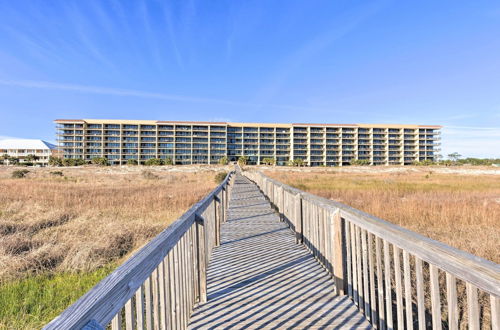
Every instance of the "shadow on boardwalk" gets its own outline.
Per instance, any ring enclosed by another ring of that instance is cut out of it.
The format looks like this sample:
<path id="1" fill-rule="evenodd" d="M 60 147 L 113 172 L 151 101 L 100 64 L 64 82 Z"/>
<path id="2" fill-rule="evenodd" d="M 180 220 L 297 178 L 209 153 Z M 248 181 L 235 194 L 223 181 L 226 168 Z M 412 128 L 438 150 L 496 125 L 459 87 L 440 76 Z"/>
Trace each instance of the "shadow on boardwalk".
<path id="1" fill-rule="evenodd" d="M 285 328 L 308 329 L 360 328 L 368 330 L 371 326 L 348 298 L 335 296 L 333 280 L 307 250 L 304 246 L 295 244 L 295 238 L 284 222 L 280 222 L 278 216 L 264 196 L 255 185 L 241 175 L 237 175 L 236 180 L 229 203 L 228 220 L 221 228 L 221 245 L 215 248 L 208 271 L 208 303 L 198 306 L 191 317 L 190 329 L 281 329 Z"/>

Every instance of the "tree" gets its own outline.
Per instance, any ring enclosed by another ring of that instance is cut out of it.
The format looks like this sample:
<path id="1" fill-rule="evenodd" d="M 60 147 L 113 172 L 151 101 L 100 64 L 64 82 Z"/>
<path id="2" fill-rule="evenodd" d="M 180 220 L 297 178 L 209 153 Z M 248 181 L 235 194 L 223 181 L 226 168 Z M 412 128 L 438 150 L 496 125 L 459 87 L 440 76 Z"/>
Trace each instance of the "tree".
<path id="1" fill-rule="evenodd" d="M 24 158 L 24 163 L 25 161 L 26 165 L 30 164 L 32 165 L 37 161 L 39 157 L 35 156 L 37 155 L 30 154 L 28 155 Z"/>
<path id="2" fill-rule="evenodd" d="M 268 157 L 270 158 L 263 158 L 261 162 L 266 165 L 274 165 L 276 164 L 276 160 L 274 158 Z"/>
<path id="3" fill-rule="evenodd" d="M 240 166 L 244 166 L 247 165 L 248 159 L 249 158 L 245 156 L 241 156 L 240 158 L 239 156 L 238 163 Z"/>
<path id="4" fill-rule="evenodd" d="M 60 157 L 50 156 L 48 162 L 49 166 L 61 166 L 63 165 L 63 161 Z"/>
<path id="5" fill-rule="evenodd" d="M 164 164 L 163 160 L 161 159 L 156 158 L 152 158 L 145 161 L 144 165 L 149 166 L 159 166 Z"/>
<path id="6" fill-rule="evenodd" d="M 108 165 L 108 161 L 107 158 L 103 157 L 95 157 L 91 159 L 91 163 L 95 165 L 103 166 L 107 166 Z"/>
<path id="7" fill-rule="evenodd" d="M 365 166 L 370 165 L 370 161 L 369 160 L 365 160 L 355 159 L 350 161 L 350 165 L 354 165 Z"/>
<path id="8" fill-rule="evenodd" d="M 304 166 L 304 162 L 302 158 L 295 158 L 297 159 L 290 160 L 288 163 L 289 166 L 295 166 L 299 167 Z"/>
<path id="9" fill-rule="evenodd" d="M 228 165 L 229 161 L 227 157 L 225 156 L 219 159 L 219 164 L 222 165 Z"/>
<path id="10" fill-rule="evenodd" d="M 453 153 L 447 155 L 449 159 L 450 159 L 455 162 L 456 162 L 463 156 L 461 155 L 457 152 L 453 152 Z"/>
<path id="11" fill-rule="evenodd" d="M 9 156 L 8 159 L 8 163 L 14 165 L 18 165 L 19 163 L 19 158 L 15 157 L 13 157 Z"/>

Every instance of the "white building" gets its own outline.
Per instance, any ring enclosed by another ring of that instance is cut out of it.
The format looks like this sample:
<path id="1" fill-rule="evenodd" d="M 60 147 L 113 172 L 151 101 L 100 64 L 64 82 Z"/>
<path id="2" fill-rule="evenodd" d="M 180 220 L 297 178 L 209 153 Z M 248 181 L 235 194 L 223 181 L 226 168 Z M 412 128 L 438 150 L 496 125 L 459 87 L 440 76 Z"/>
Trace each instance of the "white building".
<path id="1" fill-rule="evenodd" d="M 34 155 L 35 159 L 34 164 L 44 166 L 48 165 L 49 157 L 55 153 L 57 146 L 42 140 L 34 139 L 7 139 L 3 140 L 0 140 L 0 157 L 6 154 L 11 157 L 18 158 L 20 163 L 25 162 L 25 158 L 29 155 Z"/>

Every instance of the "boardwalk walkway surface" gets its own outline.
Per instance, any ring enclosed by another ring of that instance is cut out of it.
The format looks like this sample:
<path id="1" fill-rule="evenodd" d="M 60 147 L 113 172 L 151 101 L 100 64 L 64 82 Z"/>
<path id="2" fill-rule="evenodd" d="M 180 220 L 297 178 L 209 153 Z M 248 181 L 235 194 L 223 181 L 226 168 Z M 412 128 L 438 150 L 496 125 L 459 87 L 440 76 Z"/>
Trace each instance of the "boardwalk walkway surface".
<path id="1" fill-rule="evenodd" d="M 303 245 L 296 244 L 294 236 L 285 223 L 279 221 L 279 217 L 256 185 L 241 175 L 237 173 L 229 201 L 228 220 L 221 228 L 221 245 L 215 248 L 208 270 L 208 302 L 196 308 L 191 318 L 189 329 L 345 329 L 370 329 L 371 326 L 347 296 L 335 296 L 333 280 Z"/>

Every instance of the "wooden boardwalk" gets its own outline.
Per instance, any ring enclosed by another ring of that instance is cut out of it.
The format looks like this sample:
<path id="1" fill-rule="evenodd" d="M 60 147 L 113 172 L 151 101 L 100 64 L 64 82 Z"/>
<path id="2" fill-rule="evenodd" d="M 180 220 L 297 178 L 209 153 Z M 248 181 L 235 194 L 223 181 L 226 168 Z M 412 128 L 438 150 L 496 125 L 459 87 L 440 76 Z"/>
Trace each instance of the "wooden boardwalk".
<path id="1" fill-rule="evenodd" d="M 294 235 L 285 223 L 279 221 L 279 217 L 256 185 L 241 175 L 237 173 L 229 201 L 228 218 L 221 228 L 221 245 L 215 248 L 209 265 L 207 282 L 208 302 L 197 307 L 192 314 L 189 329 L 331 329 L 339 328 L 346 329 L 371 329 L 370 325 L 348 296 L 335 296 L 334 284 L 330 276 L 303 245 L 296 244 Z"/>

